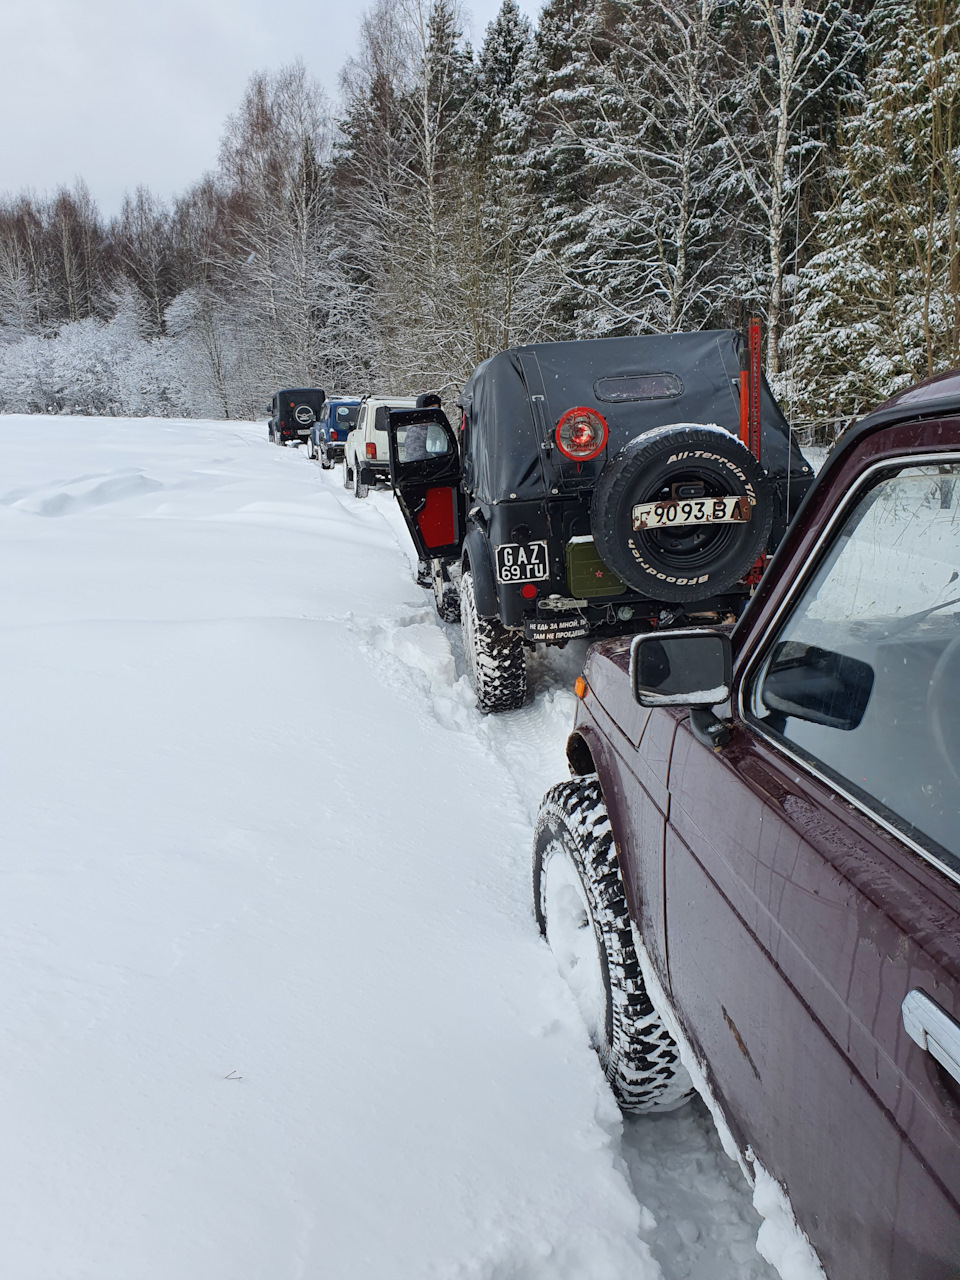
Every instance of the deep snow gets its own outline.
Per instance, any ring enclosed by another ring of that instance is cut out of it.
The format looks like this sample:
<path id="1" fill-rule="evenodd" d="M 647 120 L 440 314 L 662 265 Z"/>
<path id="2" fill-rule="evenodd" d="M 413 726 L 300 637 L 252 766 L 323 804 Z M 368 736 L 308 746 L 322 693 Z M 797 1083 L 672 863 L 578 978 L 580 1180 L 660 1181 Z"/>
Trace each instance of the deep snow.
<path id="1" fill-rule="evenodd" d="M 0 1223 L 5 1273 L 20 1280 L 280 1280 L 417 1280 L 427 1276 L 488 1280 L 761 1280 L 774 1274 L 753 1249 L 759 1222 L 738 1167 L 722 1153 L 704 1107 L 622 1125 L 572 1002 L 531 919 L 529 877 L 530 832 L 540 793 L 566 774 L 563 752 L 582 647 L 535 661 L 532 704 L 506 716 L 480 718 L 464 679 L 457 629 L 442 626 L 411 574 L 412 550 L 387 494 L 360 503 L 297 452 L 268 446 L 261 425 L 144 420 L 0 417 L 0 567 L 4 848 L 0 865 L 0 1070 L 4 1123 Z"/>

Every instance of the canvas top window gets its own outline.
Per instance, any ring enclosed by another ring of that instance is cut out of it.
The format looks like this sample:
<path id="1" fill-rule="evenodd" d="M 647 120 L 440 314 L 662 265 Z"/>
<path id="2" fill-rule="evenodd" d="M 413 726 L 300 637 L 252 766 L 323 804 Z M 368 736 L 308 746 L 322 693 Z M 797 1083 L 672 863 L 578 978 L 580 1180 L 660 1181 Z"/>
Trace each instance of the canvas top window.
<path id="1" fill-rule="evenodd" d="M 683 383 L 677 375 L 669 372 L 623 375 L 599 378 L 594 384 L 594 391 L 599 400 L 615 403 L 663 399 L 680 396 L 683 391 Z"/>

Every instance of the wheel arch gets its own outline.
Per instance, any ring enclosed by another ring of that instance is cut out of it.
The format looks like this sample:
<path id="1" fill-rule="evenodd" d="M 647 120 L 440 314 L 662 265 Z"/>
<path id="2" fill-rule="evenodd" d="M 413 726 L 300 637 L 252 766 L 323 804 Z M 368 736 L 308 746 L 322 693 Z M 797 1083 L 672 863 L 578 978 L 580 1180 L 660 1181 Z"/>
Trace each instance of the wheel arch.
<path id="1" fill-rule="evenodd" d="M 572 776 L 581 776 L 598 772 L 595 764 L 592 750 L 588 741 L 581 732 L 574 730 L 568 737 L 566 747 L 566 755 L 569 768 Z"/>
<path id="2" fill-rule="evenodd" d="M 625 864 L 622 839 L 622 815 L 615 799 L 621 790 L 616 783 L 617 773 L 611 749 L 600 733 L 589 723 L 582 723 L 575 728 L 568 737 L 566 748 L 568 766 L 573 777 L 596 776 L 610 823 L 613 836 L 614 847 L 632 910 L 637 906 L 634 881 L 630 867 Z"/>

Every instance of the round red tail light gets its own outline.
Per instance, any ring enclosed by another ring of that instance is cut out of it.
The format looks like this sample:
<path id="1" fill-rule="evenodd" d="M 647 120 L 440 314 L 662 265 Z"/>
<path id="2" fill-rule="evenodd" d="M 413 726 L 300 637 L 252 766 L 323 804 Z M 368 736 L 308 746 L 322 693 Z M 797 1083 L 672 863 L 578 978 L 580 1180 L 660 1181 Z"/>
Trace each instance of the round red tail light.
<path id="1" fill-rule="evenodd" d="M 605 447 L 608 437 L 608 425 L 602 415 L 595 410 L 585 407 L 577 407 L 566 412 L 558 422 L 555 432 L 557 447 L 566 457 L 578 462 L 589 460 L 597 456 Z"/>

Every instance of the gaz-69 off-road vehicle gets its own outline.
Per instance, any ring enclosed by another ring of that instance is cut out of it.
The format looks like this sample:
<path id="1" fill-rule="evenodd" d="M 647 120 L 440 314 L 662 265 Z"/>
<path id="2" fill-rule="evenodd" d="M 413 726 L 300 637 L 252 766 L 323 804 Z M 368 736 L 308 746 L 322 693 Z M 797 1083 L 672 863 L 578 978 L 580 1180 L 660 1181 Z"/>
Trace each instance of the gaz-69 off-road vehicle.
<path id="1" fill-rule="evenodd" d="M 581 1008 L 609 1081 L 625 1110 L 649 1111 L 678 1104 L 693 1083 L 712 1103 L 767 1205 L 778 1202 L 799 1251 L 811 1245 L 830 1280 L 954 1280 L 960 1273 L 960 372 L 901 393 L 845 435 L 830 456 L 735 629 L 680 629 L 600 642 L 588 652 L 568 754 L 573 778 L 546 793 L 535 830 L 534 893 L 536 917 Z"/>
<path id="2" fill-rule="evenodd" d="M 309 437 L 312 425 L 320 413 L 325 399 L 325 392 L 321 387 L 280 390 L 273 397 L 269 407 L 268 438 L 280 446 L 290 443 L 299 444 Z"/>
<path id="3" fill-rule="evenodd" d="M 320 413 L 310 429 L 308 441 L 308 457 L 320 461 L 321 469 L 328 470 L 343 460 L 345 442 L 348 434 L 356 425 L 361 402 L 358 398 L 342 397 L 329 397 L 324 400 Z"/>
<path id="4" fill-rule="evenodd" d="M 421 558 L 434 564 L 438 604 L 449 596 L 444 580 L 460 571 L 461 618 L 468 668 L 482 710 L 495 711 L 521 706 L 525 697 L 525 645 L 562 644 L 572 637 L 632 632 L 690 621 L 730 621 L 741 612 L 769 552 L 774 549 L 813 477 L 756 365 L 751 383 L 742 370 L 744 342 L 733 330 L 530 345 L 503 352 L 479 365 L 461 393 L 460 451 L 426 465 L 431 478 L 425 489 L 423 464 L 392 459 L 394 484 Z M 435 522 L 430 537 L 410 512 L 420 501 L 439 511 L 438 487 L 449 487 L 450 522 Z"/>

